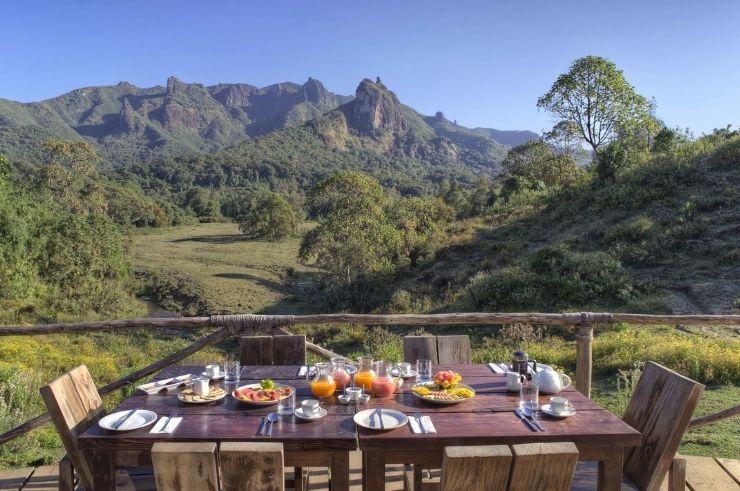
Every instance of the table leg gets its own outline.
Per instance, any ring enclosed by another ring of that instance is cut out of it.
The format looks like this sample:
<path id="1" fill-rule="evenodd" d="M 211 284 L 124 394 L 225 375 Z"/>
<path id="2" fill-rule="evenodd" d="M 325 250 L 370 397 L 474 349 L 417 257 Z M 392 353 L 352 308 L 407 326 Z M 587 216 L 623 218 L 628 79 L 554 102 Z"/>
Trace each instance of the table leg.
<path id="1" fill-rule="evenodd" d="M 623 477 L 623 470 L 624 448 L 620 446 L 616 446 L 610 448 L 605 451 L 605 456 L 604 460 L 599 462 L 599 470 L 598 491 L 620 491 Z"/>
<path id="2" fill-rule="evenodd" d="M 363 451 L 363 491 L 385 491 L 385 461 L 383 451 Z"/>
<path id="3" fill-rule="evenodd" d="M 350 475 L 349 451 L 343 451 L 341 452 L 331 452 L 331 491 L 349 491 Z"/>
<path id="4" fill-rule="evenodd" d="M 114 452 L 106 450 L 93 450 L 91 453 L 91 458 L 93 470 L 94 491 L 115 491 L 116 484 L 115 477 L 115 469 L 113 462 L 115 456 Z"/>

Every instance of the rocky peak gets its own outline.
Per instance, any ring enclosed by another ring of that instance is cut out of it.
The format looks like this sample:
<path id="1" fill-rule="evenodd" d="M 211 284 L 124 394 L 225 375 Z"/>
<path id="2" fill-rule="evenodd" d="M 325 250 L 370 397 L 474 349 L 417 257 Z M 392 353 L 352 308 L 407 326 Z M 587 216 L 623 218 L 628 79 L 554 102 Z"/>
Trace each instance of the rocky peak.
<path id="1" fill-rule="evenodd" d="M 217 86 L 212 87 L 209 89 L 215 98 L 228 107 L 244 107 L 250 105 L 250 98 L 259 92 L 259 88 L 246 84 L 222 84 Z"/>
<path id="2" fill-rule="evenodd" d="M 145 128 L 144 122 L 140 119 L 127 98 L 124 98 L 121 109 L 119 113 L 119 125 L 117 131 L 119 133 L 141 134 Z"/>
<path id="3" fill-rule="evenodd" d="M 442 122 L 446 121 L 446 119 L 444 113 L 441 111 L 437 111 L 435 114 L 435 119 L 438 121 Z"/>
<path id="4" fill-rule="evenodd" d="M 355 100 L 351 103 L 348 118 L 350 127 L 362 133 L 368 134 L 380 130 L 396 132 L 404 129 L 405 125 L 401 112 L 400 103 L 396 95 L 385 87 L 378 77 L 375 83 L 366 78 L 360 83 L 356 91 Z"/>
<path id="5" fill-rule="evenodd" d="M 334 98 L 330 92 L 326 89 L 320 81 L 309 77 L 308 81 L 303 86 L 304 95 L 306 101 L 322 106 L 333 106 L 335 103 Z"/>
<path id="6" fill-rule="evenodd" d="M 172 96 L 178 91 L 183 91 L 186 85 L 173 76 L 170 76 L 167 80 L 167 87 L 166 96 Z"/>

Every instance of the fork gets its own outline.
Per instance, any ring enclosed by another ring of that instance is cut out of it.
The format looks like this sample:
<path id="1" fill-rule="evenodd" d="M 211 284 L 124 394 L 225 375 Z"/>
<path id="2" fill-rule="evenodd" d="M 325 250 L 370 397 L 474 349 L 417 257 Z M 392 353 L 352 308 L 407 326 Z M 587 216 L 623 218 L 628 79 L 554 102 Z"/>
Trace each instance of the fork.
<path id="1" fill-rule="evenodd" d="M 162 433 L 166 433 L 167 428 L 170 424 L 172 422 L 173 418 L 176 418 L 179 414 L 178 409 L 173 409 L 175 410 L 172 410 L 168 418 L 167 422 L 163 427 L 161 431 Z"/>
<path id="2" fill-rule="evenodd" d="M 423 433 L 427 433 L 427 432 L 422 423 L 422 417 L 420 411 L 421 410 L 415 409 L 415 411 L 414 415 L 417 420 L 421 432 Z"/>

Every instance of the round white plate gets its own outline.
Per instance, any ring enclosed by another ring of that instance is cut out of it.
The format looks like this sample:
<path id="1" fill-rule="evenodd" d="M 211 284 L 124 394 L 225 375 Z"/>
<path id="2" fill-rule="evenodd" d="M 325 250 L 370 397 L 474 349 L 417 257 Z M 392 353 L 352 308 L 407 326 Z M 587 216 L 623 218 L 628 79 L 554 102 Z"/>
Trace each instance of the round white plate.
<path id="1" fill-rule="evenodd" d="M 398 411 L 387 409 L 381 410 L 383 426 L 382 430 L 391 430 L 407 424 L 408 422 L 408 417 L 404 414 Z M 355 414 L 353 418 L 357 425 L 366 428 L 374 430 L 381 430 L 380 423 L 378 417 L 377 409 L 367 409 Z"/>
<path id="2" fill-rule="evenodd" d="M 127 416 L 131 410 L 120 411 L 110 414 L 100 419 L 98 424 L 105 429 L 113 431 L 129 431 L 144 427 L 154 423 L 157 419 L 157 414 L 148 410 L 138 409 L 128 417 L 121 425 L 116 428 L 120 421 Z"/>
<path id="3" fill-rule="evenodd" d="M 261 401 L 257 401 L 247 400 L 237 398 L 234 394 L 235 390 L 239 389 L 243 389 L 250 388 L 256 390 L 260 390 L 262 386 L 258 383 L 254 384 L 250 384 L 236 388 L 231 394 L 237 401 L 247 404 L 252 405 L 267 406 L 277 404 L 278 400 Z M 275 388 L 290 387 L 294 394 L 296 389 L 294 387 L 281 384 L 275 384 Z M 279 399 L 283 399 L 288 396 L 284 396 Z"/>
<path id="4" fill-rule="evenodd" d="M 417 372 L 415 370 L 411 370 L 408 374 L 404 375 L 400 374 L 400 369 L 397 367 L 395 367 L 390 370 L 391 375 L 395 377 L 400 377 L 404 379 L 414 378 L 417 376 Z"/>
<path id="5" fill-rule="evenodd" d="M 565 411 L 561 413 L 555 413 L 551 408 L 550 404 L 544 404 L 541 408 L 544 413 L 550 416 L 558 418 L 564 418 L 575 415 L 576 413 L 575 409 L 570 405 L 567 406 Z"/>
<path id="6" fill-rule="evenodd" d="M 412 387 L 411 393 L 418 398 L 426 402 L 434 404 L 445 405 L 456 404 L 470 400 L 475 397 L 475 390 L 465 384 L 459 383 L 454 386 L 457 388 L 465 388 L 470 390 L 474 393 L 473 397 L 465 399 L 449 400 L 441 400 L 431 399 L 416 393 L 412 389 L 418 385 L 421 386 L 426 386 L 437 385 L 433 383 L 426 383 L 424 384 L 417 384 Z"/>
<path id="7" fill-rule="evenodd" d="M 205 377 L 210 378 L 210 380 L 220 380 L 224 379 L 225 375 L 225 373 L 224 372 L 220 372 L 220 375 L 216 377 L 211 377 L 206 373 L 208 372 L 202 372 L 201 375 Z"/>
<path id="8" fill-rule="evenodd" d="M 315 415 L 309 415 L 304 412 L 302 407 L 298 407 L 294 409 L 294 414 L 297 418 L 305 420 L 314 420 L 319 419 L 327 415 L 328 411 L 324 408 L 320 407 L 318 411 Z"/>

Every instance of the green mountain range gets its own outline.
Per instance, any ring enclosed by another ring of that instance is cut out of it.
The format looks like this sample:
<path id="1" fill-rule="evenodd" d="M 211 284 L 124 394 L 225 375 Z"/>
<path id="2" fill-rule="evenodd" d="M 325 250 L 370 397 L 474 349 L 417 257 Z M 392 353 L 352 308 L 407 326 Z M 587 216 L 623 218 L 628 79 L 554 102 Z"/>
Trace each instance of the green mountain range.
<path id="1" fill-rule="evenodd" d="M 31 163 L 40 157 L 41 142 L 50 139 L 85 139 L 95 144 L 105 161 L 115 166 L 151 160 L 164 156 L 211 153 L 285 128 L 299 127 L 337 109 L 349 115 L 349 128 L 362 136 L 378 137 L 377 132 L 389 131 L 397 136 L 410 133 L 428 140 L 438 139 L 433 145 L 446 148 L 453 154 L 469 151 L 476 152 L 492 166 L 504 156 L 507 147 L 538 136 L 531 132 L 509 132 L 487 129 L 470 130 L 449 122 L 440 113 L 432 117 L 422 116 L 406 106 L 379 106 L 381 113 L 370 115 L 365 113 L 376 109 L 361 104 L 373 104 L 375 99 L 368 97 L 356 104 L 353 97 L 338 95 L 328 91 L 320 81 L 310 78 L 305 84 L 281 83 L 262 88 L 246 84 L 221 84 L 210 86 L 194 83 L 184 83 L 171 76 L 164 87 L 140 88 L 125 82 L 112 86 L 80 88 L 52 99 L 39 102 L 23 103 L 0 99 L 0 151 L 12 160 Z M 376 84 L 365 80 L 357 90 L 366 96 Z"/>

